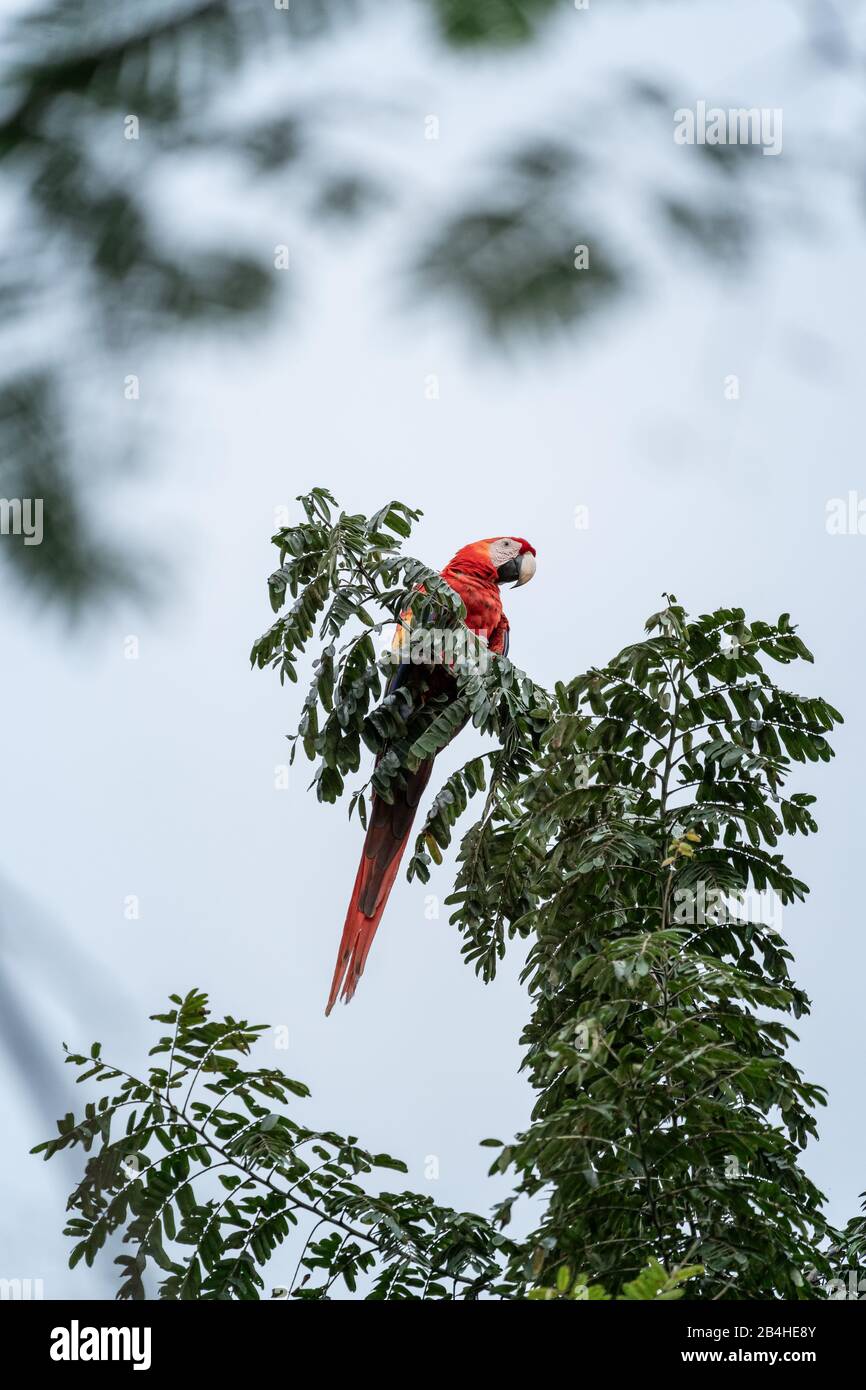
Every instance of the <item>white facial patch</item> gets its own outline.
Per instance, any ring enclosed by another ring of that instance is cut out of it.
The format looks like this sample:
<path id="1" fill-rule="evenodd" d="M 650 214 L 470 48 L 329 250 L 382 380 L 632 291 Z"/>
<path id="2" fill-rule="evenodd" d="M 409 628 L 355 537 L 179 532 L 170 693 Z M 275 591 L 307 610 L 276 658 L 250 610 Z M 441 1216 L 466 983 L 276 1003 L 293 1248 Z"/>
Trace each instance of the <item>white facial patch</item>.
<path id="1" fill-rule="evenodd" d="M 489 547 L 489 553 L 492 564 L 498 569 L 503 564 L 519 555 L 520 551 L 519 543 L 512 538 L 502 537 L 491 543 Z"/>

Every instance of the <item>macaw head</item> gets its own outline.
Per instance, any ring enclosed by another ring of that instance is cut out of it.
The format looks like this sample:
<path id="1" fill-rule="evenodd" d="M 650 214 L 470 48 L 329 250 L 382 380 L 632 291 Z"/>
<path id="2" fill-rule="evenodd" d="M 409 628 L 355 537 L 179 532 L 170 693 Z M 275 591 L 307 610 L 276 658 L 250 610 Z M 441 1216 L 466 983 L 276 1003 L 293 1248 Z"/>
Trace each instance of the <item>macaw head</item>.
<path id="1" fill-rule="evenodd" d="M 497 573 L 497 583 L 502 584 L 509 583 L 518 587 L 528 582 L 536 572 L 536 550 L 525 539 L 517 537 L 499 537 L 486 540 L 490 561 Z"/>
<path id="2" fill-rule="evenodd" d="M 448 572 L 471 574 L 500 585 L 510 583 L 517 587 L 529 581 L 536 571 L 535 548 L 523 538 L 506 536 L 500 536 L 477 541 L 464 546 L 454 557 L 443 572 L 447 578 Z"/>
<path id="3" fill-rule="evenodd" d="M 529 581 L 536 571 L 535 549 L 528 541 L 519 537 L 502 536 L 480 540 L 465 546 L 454 556 L 447 569 L 459 573 L 470 573 L 498 584 L 510 583 L 517 587 Z"/>

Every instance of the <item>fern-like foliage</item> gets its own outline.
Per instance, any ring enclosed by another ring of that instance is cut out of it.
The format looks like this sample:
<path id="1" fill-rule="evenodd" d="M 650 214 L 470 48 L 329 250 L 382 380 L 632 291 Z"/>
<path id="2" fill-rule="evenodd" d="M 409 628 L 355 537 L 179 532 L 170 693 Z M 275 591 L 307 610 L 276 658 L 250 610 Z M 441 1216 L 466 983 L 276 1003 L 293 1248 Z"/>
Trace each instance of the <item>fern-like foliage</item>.
<path id="1" fill-rule="evenodd" d="M 775 622 L 749 621 L 739 608 L 690 618 L 673 597 L 648 623 L 646 636 L 604 665 L 555 688 L 556 712 L 541 736 L 543 751 L 529 775 L 500 795 L 463 841 L 453 906 L 467 961 L 489 980 L 511 934 L 530 938 L 526 972 L 534 1008 L 523 1035 L 529 1072 L 538 1095 L 531 1126 L 501 1153 L 495 1168 L 517 1170 L 519 1193 L 553 1192 L 538 1234 L 533 1276 L 550 1288 L 563 1261 L 612 1287 L 637 1277 L 649 1254 L 669 1270 L 699 1261 L 704 1271 L 692 1289 L 705 1297 L 812 1297 L 828 1285 L 834 1236 L 823 1212 L 823 1197 L 801 1166 L 800 1153 L 817 1131 L 814 1109 L 825 1104 L 824 1089 L 804 1079 L 787 1054 L 794 1035 L 785 1019 L 808 1013 L 809 999 L 791 978 L 780 913 L 808 892 L 781 854 L 782 837 L 815 832 L 812 793 L 786 790 L 794 765 L 826 762 L 833 756 L 828 736 L 842 716 L 824 698 L 784 690 L 770 668 L 812 658 L 786 613 Z"/>
<path id="2" fill-rule="evenodd" d="M 356 1138 L 307 1127 L 296 1116 L 297 1102 L 308 1097 L 308 1087 L 273 1066 L 254 1067 L 247 1060 L 268 1029 L 232 1017 L 212 1018 L 206 994 L 193 989 L 184 997 L 172 994 L 169 1009 L 152 1017 L 166 1030 L 150 1052 L 156 1059 L 142 1075 L 129 1074 L 104 1059 L 98 1042 L 85 1054 L 67 1050 L 66 1061 L 78 1071 L 77 1081 L 108 1087 L 108 1093 L 58 1122 L 58 1136 L 34 1148 L 46 1158 L 77 1145 L 87 1154 L 82 1179 L 69 1197 L 66 1233 L 74 1242 L 69 1264 L 91 1263 L 114 1234 L 130 1249 L 116 1258 L 120 1274 L 119 1299 L 145 1299 L 155 1284 L 159 1299 L 256 1300 L 266 1288 L 262 1270 L 286 1246 L 273 1296 L 321 1300 L 340 1288 L 372 1300 L 459 1299 L 511 1295 L 519 1285 L 503 1271 L 515 1247 L 484 1218 L 442 1207 L 420 1194 L 370 1191 L 374 1170 L 407 1171 L 402 1161 L 363 1149 Z"/>

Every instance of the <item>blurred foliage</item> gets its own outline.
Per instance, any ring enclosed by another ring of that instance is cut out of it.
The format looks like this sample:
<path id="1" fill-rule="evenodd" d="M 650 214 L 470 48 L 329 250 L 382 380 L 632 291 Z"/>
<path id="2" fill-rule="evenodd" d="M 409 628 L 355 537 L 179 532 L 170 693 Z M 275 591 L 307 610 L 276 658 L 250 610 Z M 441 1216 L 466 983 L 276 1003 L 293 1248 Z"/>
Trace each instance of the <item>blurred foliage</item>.
<path id="1" fill-rule="evenodd" d="M 445 291 L 458 305 L 467 308 L 493 339 L 532 329 L 542 334 L 579 321 L 622 291 L 626 277 L 602 238 L 592 233 L 583 218 L 576 222 L 563 196 L 563 186 L 573 188 L 581 173 L 578 162 L 566 147 L 548 142 L 526 147 L 497 170 L 497 185 L 471 209 L 446 219 L 419 255 L 416 270 L 424 292 L 435 298 Z M 578 246 L 584 247 L 585 266 L 576 267 Z M 575 225 L 580 227 L 580 242 L 573 245 Z"/>
<path id="2" fill-rule="evenodd" d="M 432 0 L 433 8 L 445 39 L 456 45 L 499 44 L 508 45 L 525 41 L 533 37 L 544 20 L 550 17 L 559 4 L 559 0 L 473 0 Z"/>
<path id="3" fill-rule="evenodd" d="M 109 6 L 102 0 L 35 0 L 32 11 L 7 24 L 0 118 L 0 173 L 16 238 L 29 252 L 0 263 L 0 299 L 6 311 L 0 383 L 0 483 L 6 495 L 44 496 L 51 540 L 26 549 L 17 537 L 3 537 L 3 553 L 34 591 L 78 608 L 142 571 L 135 556 L 110 550 L 89 483 L 121 471 L 130 452 L 127 421 L 96 422 L 79 384 L 86 371 L 106 401 L 120 399 L 117 362 L 142 359 L 149 344 L 259 320 L 289 279 L 273 274 L 272 251 L 248 236 L 208 234 L 208 217 L 191 239 L 170 226 L 160 202 L 161 179 L 181 177 L 202 154 L 232 159 L 251 184 L 275 183 L 295 215 L 313 217 L 322 230 L 387 209 L 410 223 L 416 192 L 392 175 L 332 162 L 327 127 L 356 127 L 370 100 L 306 100 L 290 95 L 265 115 L 232 116 L 228 98 L 266 66 L 380 14 L 373 0 L 296 0 L 285 10 L 266 0 L 148 0 Z M 425 233 L 400 234 L 414 293 L 436 303 L 443 296 L 464 310 L 492 343 L 584 324 L 639 280 L 648 223 L 657 222 L 662 247 L 673 237 L 722 265 L 746 257 L 762 227 L 753 209 L 761 162 L 737 151 L 680 150 L 689 180 L 651 191 L 618 170 L 617 149 L 640 132 L 668 148 L 673 98 L 651 74 L 636 79 L 613 73 L 601 109 L 588 94 L 558 118 L 556 142 L 534 129 L 511 137 L 506 151 L 481 150 L 481 181 L 470 174 L 453 198 L 428 214 Z M 552 0 L 414 0 L 414 8 L 443 46 L 472 55 L 525 47 L 552 24 L 583 20 Z M 633 205 L 628 231 L 613 236 L 595 198 L 613 187 Z M 141 140 L 124 140 L 124 122 L 132 115 L 142 124 Z M 590 248 L 586 268 L 575 270 L 575 246 Z"/>
<path id="4" fill-rule="evenodd" d="M 41 545 L 29 545 L 14 535 L 3 536 L 4 552 L 13 555 L 21 575 L 44 591 L 45 599 L 76 611 L 80 605 L 120 588 L 128 589 L 136 582 L 122 554 L 94 530 L 85 493 L 73 475 L 65 427 L 52 378 L 45 373 L 11 376 L 0 384 L 0 434 L 6 455 L 0 458 L 0 496 L 7 498 L 25 497 L 43 499 L 43 536 Z"/>

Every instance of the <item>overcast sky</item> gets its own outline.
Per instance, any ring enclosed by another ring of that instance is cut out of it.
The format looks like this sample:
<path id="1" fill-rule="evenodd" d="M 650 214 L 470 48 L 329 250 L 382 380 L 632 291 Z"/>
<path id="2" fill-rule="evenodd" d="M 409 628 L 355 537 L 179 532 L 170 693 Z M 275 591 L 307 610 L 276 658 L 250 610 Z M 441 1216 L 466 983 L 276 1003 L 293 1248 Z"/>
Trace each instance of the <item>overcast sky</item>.
<path id="1" fill-rule="evenodd" d="M 311 225 L 292 234 L 291 294 L 268 330 L 215 345 L 183 343 L 116 368 L 142 376 L 141 422 L 155 466 L 99 501 L 130 541 L 143 539 L 172 566 L 168 600 L 149 612 L 123 605 L 77 632 L 5 589 L 0 621 L 5 735 L 0 921 L 9 1003 L 21 1009 L 21 1054 L 4 1062 L 3 1276 L 43 1278 L 46 1296 L 105 1296 L 111 1272 L 66 1269 L 63 1177 L 26 1155 L 65 1098 L 47 1095 L 39 1055 L 60 1065 L 60 1045 L 102 1040 L 105 1056 L 135 1070 L 154 1038 L 147 1017 L 174 991 L 206 987 L 218 1010 L 289 1028 L 290 1050 L 270 1057 L 314 1089 L 304 1116 L 406 1159 L 412 1185 L 446 1203 L 484 1211 L 507 1193 L 506 1179 L 488 1180 L 484 1136 L 508 1137 L 528 1119 L 531 1092 L 517 1073 L 527 1003 L 514 947 L 495 984 L 485 988 L 464 965 L 445 909 L 431 921 L 428 895 L 450 891 L 452 857 L 426 887 L 399 879 L 354 1003 L 325 1019 L 322 1012 L 360 850 L 359 825 L 306 792 L 306 765 L 295 765 L 287 791 L 274 786 L 303 690 L 248 668 L 250 641 L 272 621 L 266 593 L 276 509 L 313 484 L 327 484 L 348 509 L 371 511 L 394 495 L 425 511 L 410 550 L 437 565 L 478 535 L 526 535 L 539 552 L 535 582 L 507 596 L 514 660 L 544 684 L 573 675 L 636 640 L 667 589 L 695 613 L 725 604 L 769 620 L 788 610 L 816 656 L 815 667 L 783 671 L 782 684 L 826 695 L 845 715 L 834 762 L 798 773 L 797 786 L 817 792 L 820 835 L 788 846 L 789 863 L 813 893 L 783 919 L 814 1014 L 800 1023 L 796 1062 L 831 1094 L 806 1163 L 839 1222 L 854 1214 L 865 1182 L 861 1000 L 866 954 L 861 916 L 865 536 L 827 534 L 827 500 L 865 489 L 862 439 L 864 271 L 863 214 L 828 180 L 800 184 L 813 217 L 797 229 L 773 224 L 748 276 L 713 276 L 679 250 L 666 259 L 649 233 L 641 292 L 576 336 L 500 355 L 448 307 L 407 305 L 388 228 L 332 238 Z M 394 99 L 407 114 L 369 135 L 370 155 L 411 169 L 429 200 L 447 194 L 491 136 L 534 120 L 552 130 L 569 101 L 625 68 L 668 75 L 687 104 L 701 98 L 784 108 L 784 152 L 766 168 L 797 160 L 855 113 L 852 76 L 790 61 L 799 31 L 787 4 L 657 5 L 565 16 L 545 46 L 505 62 L 433 59 L 414 22 L 388 22 L 335 38 L 332 51 L 301 74 L 311 91 L 334 80 Z M 282 240 L 279 201 L 270 195 L 227 210 L 267 249 Z M 645 179 L 625 110 L 610 147 L 627 179 Z M 430 790 L 482 740 L 469 731 L 439 761 Z M 431 147 L 418 134 L 427 113 L 441 115 L 441 139 Z M 190 190 L 175 215 L 196 222 L 198 203 Z M 197 175 L 205 192 L 226 177 L 217 167 Z M 740 399 L 725 399 L 725 376 L 739 376 Z M 288 1253 L 268 1273 L 277 1284 L 292 1266 Z M 140 920 L 123 916 L 128 895 L 140 898 Z M 429 373 L 439 377 L 439 399 L 424 395 Z M 589 507 L 589 529 L 574 526 L 579 505 Z M 439 1159 L 439 1180 L 424 1176 L 428 1156 Z M 139 659 L 125 659 L 128 636 L 138 638 Z"/>

